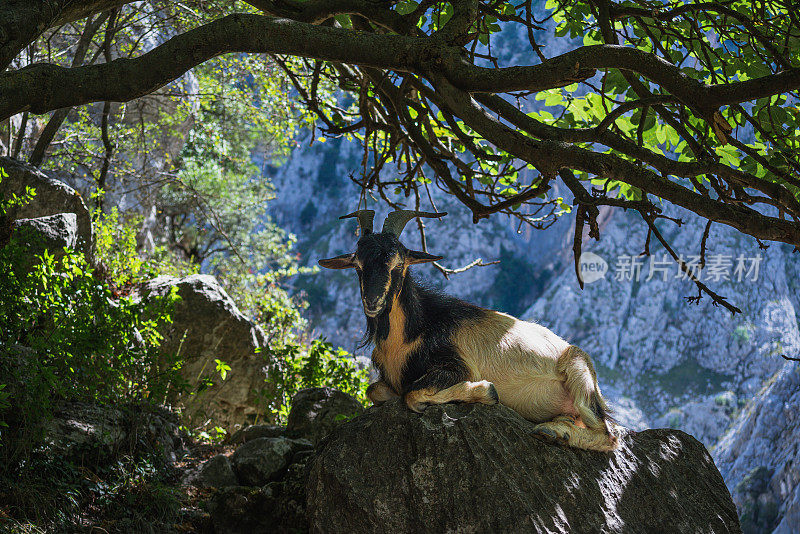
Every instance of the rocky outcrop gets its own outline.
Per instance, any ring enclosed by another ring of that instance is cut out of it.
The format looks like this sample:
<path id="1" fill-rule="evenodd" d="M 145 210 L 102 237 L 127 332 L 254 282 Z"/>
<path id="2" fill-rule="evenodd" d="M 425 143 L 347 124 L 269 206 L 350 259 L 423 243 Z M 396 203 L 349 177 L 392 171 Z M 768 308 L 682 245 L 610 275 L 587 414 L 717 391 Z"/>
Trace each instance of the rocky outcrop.
<path id="1" fill-rule="evenodd" d="M 351 396 L 332 388 L 322 387 L 304 389 L 298 392 L 292 399 L 292 408 L 288 419 L 286 433 L 291 437 L 307 439 L 316 445 L 337 426 L 350 419 L 364 412 L 364 408 L 359 401 Z"/>
<path id="2" fill-rule="evenodd" d="M 35 189 L 35 195 L 30 201 L 16 209 L 11 215 L 13 219 L 33 219 L 67 213 L 75 214 L 76 233 L 75 246 L 77 250 L 84 253 L 88 260 L 92 262 L 92 226 L 90 214 L 81 196 L 71 187 L 34 167 L 8 157 L 0 157 L 0 167 L 9 175 L 0 181 L 0 197 L 9 198 L 15 194 L 19 196 L 24 195 L 26 187 Z"/>
<path id="3" fill-rule="evenodd" d="M 74 213 L 62 213 L 44 217 L 23 219 L 19 219 L 14 222 L 12 238 L 15 243 L 25 246 L 30 256 L 42 254 L 45 250 L 58 259 L 63 256 L 65 247 L 75 250 L 78 241 L 77 218 Z"/>
<path id="4" fill-rule="evenodd" d="M 461 405 L 431 406 L 421 416 L 408 411 L 402 403 L 395 401 L 367 412 L 333 431 L 311 462 L 308 483 L 308 515 L 311 532 L 561 532 L 582 533 L 613 532 L 740 532 L 735 508 L 721 476 L 704 446 L 680 430 L 651 430 L 625 435 L 621 449 L 610 455 L 567 448 L 542 441 L 531 431 L 532 425 L 505 406 Z"/>
<path id="5" fill-rule="evenodd" d="M 719 443 L 714 452 L 717 463 L 730 488 L 741 517 L 742 528 L 745 533 L 773 532 L 777 534 L 797 533 L 800 526 L 800 432 L 800 366 L 795 362 L 787 362 L 771 381 L 746 408 L 742 416 Z"/>
<path id="6" fill-rule="evenodd" d="M 312 449 L 312 444 L 306 440 L 296 440 L 283 437 L 275 438 L 259 438 L 248 442 L 238 448 L 234 453 L 231 459 L 237 478 L 242 485 L 253 486 L 262 486 L 279 478 L 282 473 L 290 464 L 293 456 L 299 452 Z"/>
<path id="7" fill-rule="evenodd" d="M 185 407 L 184 415 L 187 423 L 197 425 L 209 420 L 232 433 L 243 425 L 254 421 L 258 413 L 257 394 L 266 387 L 264 368 L 268 353 L 259 350 L 267 345 L 263 332 L 240 312 L 232 300 L 214 278 L 208 275 L 193 275 L 180 279 L 169 276 L 162 276 L 145 283 L 139 292 L 143 295 L 165 295 L 175 286 L 181 299 L 175 306 L 172 324 L 164 328 L 164 339 L 160 348 L 166 362 L 177 357 L 184 360 L 180 372 L 194 392 L 202 380 L 209 379 L 214 385 L 200 387 L 198 394 L 181 396 L 180 401 Z M 224 379 L 217 370 L 217 358 L 231 367 Z"/>
<path id="8" fill-rule="evenodd" d="M 114 407 L 80 402 L 64 403 L 56 409 L 52 418 L 47 421 L 44 436 L 45 450 L 52 456 L 81 462 L 94 460 L 102 463 L 126 455 L 156 454 L 168 461 L 174 461 L 184 446 L 185 436 L 181 431 L 177 416 L 168 410 L 148 405 L 130 405 Z"/>

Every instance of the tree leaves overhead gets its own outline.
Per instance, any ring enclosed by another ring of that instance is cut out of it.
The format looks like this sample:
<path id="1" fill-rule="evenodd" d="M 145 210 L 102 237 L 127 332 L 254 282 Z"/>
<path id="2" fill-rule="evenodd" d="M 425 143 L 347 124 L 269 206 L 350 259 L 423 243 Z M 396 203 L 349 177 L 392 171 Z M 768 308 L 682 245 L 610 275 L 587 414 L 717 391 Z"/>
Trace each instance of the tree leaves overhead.
<path id="1" fill-rule="evenodd" d="M 186 25 L 190 30 L 162 44 L 138 61 L 62 70 L 41 64 L 0 74 L 0 115 L 24 111 L 26 104 L 13 90 L 34 79 L 43 89 L 31 93 L 28 108 L 35 111 L 95 100 L 127 99 L 169 82 L 179 73 L 225 52 L 271 53 L 307 110 L 317 116 L 315 137 L 355 136 L 363 142 L 365 158 L 352 177 L 362 186 L 362 199 L 373 194 L 390 201 L 387 191 L 405 192 L 409 208 L 428 203 L 430 187 L 439 187 L 470 208 L 476 221 L 501 212 L 540 229 L 568 211 L 563 200 L 568 189 L 592 238 L 600 237 L 596 217 L 600 206 L 635 209 L 658 240 L 660 219 L 667 224 L 659 199 L 678 205 L 708 220 L 733 227 L 756 238 L 800 245 L 800 122 L 800 19 L 789 1 L 656 2 L 595 0 L 535 2 L 487 0 L 374 2 L 370 0 L 329 0 L 289 1 L 251 0 L 248 4 L 267 16 L 239 15 L 216 18 L 231 11 L 217 2 L 206 12 L 203 3 L 188 4 L 198 16 Z M 339 88 L 339 98 L 330 98 L 329 87 Z M 734 308 L 708 290 L 716 303 Z M 115 76 L 129 79 L 126 83 L 112 83 Z M 157 68 L 145 70 L 145 60 Z"/>

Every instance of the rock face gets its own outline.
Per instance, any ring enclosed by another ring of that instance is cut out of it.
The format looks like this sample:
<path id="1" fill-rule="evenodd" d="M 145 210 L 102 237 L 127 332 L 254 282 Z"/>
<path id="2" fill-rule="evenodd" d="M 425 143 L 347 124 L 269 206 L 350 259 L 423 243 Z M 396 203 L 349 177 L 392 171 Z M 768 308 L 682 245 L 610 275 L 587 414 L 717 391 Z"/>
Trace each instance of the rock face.
<path id="1" fill-rule="evenodd" d="M 295 440 L 282 437 L 275 438 L 259 438 L 248 442 L 238 448 L 234 453 L 231 460 L 238 479 L 242 485 L 251 486 L 261 486 L 276 479 L 289 464 L 293 456 L 298 452 L 312 448 L 311 443 L 305 440 Z"/>
<path id="2" fill-rule="evenodd" d="M 315 446 L 337 426 L 347 420 L 364 412 L 364 407 L 353 397 L 335 389 L 324 387 L 322 388 L 310 388 L 299 391 L 292 399 L 292 408 L 288 419 L 286 433 L 292 437 L 309 439 Z"/>
<path id="3" fill-rule="evenodd" d="M 76 249 L 84 253 L 91 263 L 92 257 L 92 226 L 90 214 L 80 195 L 72 188 L 61 181 L 53 178 L 34 167 L 7 157 L 0 157 L 0 168 L 4 169 L 8 176 L 0 181 L 0 196 L 8 198 L 13 194 L 20 195 L 24 194 L 26 186 L 34 188 L 36 193 L 31 201 L 17 209 L 11 216 L 15 219 L 32 219 L 66 213 L 76 214 Z"/>
<path id="4" fill-rule="evenodd" d="M 400 402 L 392 401 L 335 429 L 311 462 L 308 483 L 308 515 L 311 532 L 562 532 L 581 533 L 614 532 L 740 532 L 736 510 L 722 478 L 705 448 L 689 435 L 674 430 L 651 430 L 625 435 L 622 449 L 611 455 L 570 449 L 542 441 L 531 432 L 532 425 L 505 406 L 461 405 L 430 406 L 421 416 L 410 412 Z"/>
<path id="5" fill-rule="evenodd" d="M 177 415 L 165 409 L 143 405 L 128 405 L 117 408 L 80 402 L 65 403 L 57 408 L 52 419 L 48 421 L 45 433 L 45 443 L 49 452 L 54 455 L 65 458 L 88 460 L 90 458 L 104 459 L 143 452 L 157 452 L 168 460 L 174 461 L 184 445 L 184 434 L 180 431 Z"/>
<path id="6" fill-rule="evenodd" d="M 258 348 L 266 346 L 266 340 L 262 331 L 242 314 L 224 290 L 211 275 L 194 275 L 181 279 L 169 276 L 161 276 L 146 283 L 140 291 L 143 296 L 153 294 L 164 295 L 175 286 L 181 299 L 175 306 L 172 323 L 164 332 L 165 337 L 160 349 L 166 360 L 177 355 L 185 360 L 180 372 L 194 389 L 202 377 L 210 378 L 214 384 L 198 394 L 181 398 L 189 422 L 201 424 L 209 419 L 230 432 L 237 430 L 244 423 L 252 422 L 257 414 L 257 392 L 267 386 L 264 380 L 265 353 L 257 353 Z M 216 370 L 217 358 L 231 367 L 225 379 Z"/>
<path id="7" fill-rule="evenodd" d="M 78 242 L 77 219 L 75 213 L 63 213 L 44 217 L 24 219 L 19 219 L 14 222 L 13 239 L 17 243 L 26 245 L 31 254 L 39 255 L 46 250 L 57 258 L 63 256 L 63 250 L 66 246 L 74 250 Z"/>
<path id="8" fill-rule="evenodd" d="M 778 534 L 796 533 L 800 527 L 800 440 L 800 367 L 797 362 L 787 362 L 781 370 L 748 407 L 743 415 L 721 440 L 714 453 L 721 471 L 732 490 L 733 498 L 739 510 L 744 533 L 771 532 Z"/>

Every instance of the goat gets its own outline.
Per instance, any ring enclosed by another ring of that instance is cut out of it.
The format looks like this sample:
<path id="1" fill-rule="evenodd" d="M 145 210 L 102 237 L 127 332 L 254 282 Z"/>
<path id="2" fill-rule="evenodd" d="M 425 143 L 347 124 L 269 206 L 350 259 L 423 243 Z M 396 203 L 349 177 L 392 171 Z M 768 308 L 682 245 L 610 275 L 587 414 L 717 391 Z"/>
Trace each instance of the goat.
<path id="1" fill-rule="evenodd" d="M 421 413 L 428 405 L 452 402 L 495 404 L 500 402 L 537 424 L 534 430 L 550 439 L 583 449 L 610 451 L 618 447 L 618 439 L 608 428 L 613 421 L 600 391 L 592 361 L 584 351 L 570 344 L 545 327 L 471 304 L 427 288 L 415 281 L 409 273 L 410 265 L 437 261 L 443 257 L 407 249 L 398 239 L 406 223 L 416 217 L 441 217 L 447 214 L 399 210 L 389 214 L 380 233 L 373 232 L 374 210 L 360 210 L 340 218 L 356 217 L 362 230 L 356 252 L 318 261 L 322 267 L 333 269 L 355 269 L 359 279 L 363 309 L 367 319 L 366 343 L 374 343 L 372 360 L 380 375 L 379 380 L 368 387 L 367 395 L 375 405 L 400 396 L 411 410 Z"/>

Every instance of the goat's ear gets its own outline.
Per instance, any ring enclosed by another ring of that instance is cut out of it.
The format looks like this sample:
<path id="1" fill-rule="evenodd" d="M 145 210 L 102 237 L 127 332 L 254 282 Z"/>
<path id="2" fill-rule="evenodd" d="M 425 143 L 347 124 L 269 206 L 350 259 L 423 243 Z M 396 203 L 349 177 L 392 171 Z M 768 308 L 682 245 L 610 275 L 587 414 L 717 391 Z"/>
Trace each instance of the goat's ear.
<path id="1" fill-rule="evenodd" d="M 437 256 L 429 254 L 425 252 L 419 251 L 408 251 L 406 263 L 410 265 L 422 263 L 426 263 L 433 262 L 443 259 L 443 256 Z"/>
<path id="2" fill-rule="evenodd" d="M 333 269 L 341 269 L 354 268 L 355 264 L 353 260 L 354 256 L 353 254 L 345 254 L 339 256 L 327 259 L 322 259 L 318 261 L 319 265 L 326 268 Z"/>

